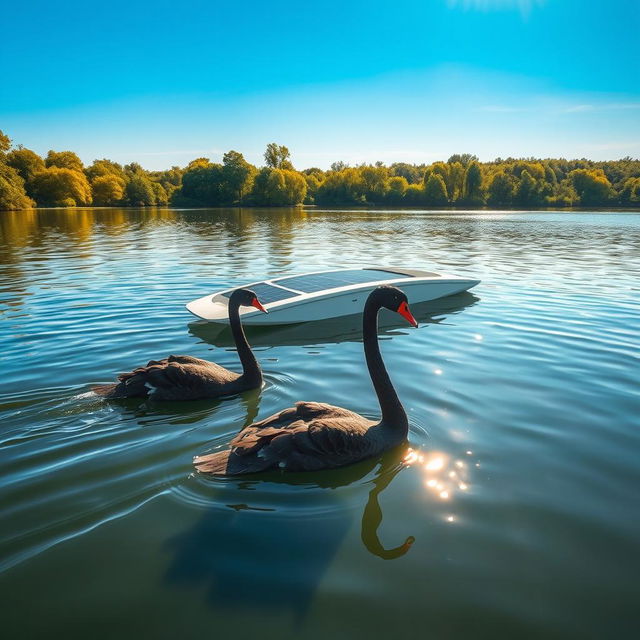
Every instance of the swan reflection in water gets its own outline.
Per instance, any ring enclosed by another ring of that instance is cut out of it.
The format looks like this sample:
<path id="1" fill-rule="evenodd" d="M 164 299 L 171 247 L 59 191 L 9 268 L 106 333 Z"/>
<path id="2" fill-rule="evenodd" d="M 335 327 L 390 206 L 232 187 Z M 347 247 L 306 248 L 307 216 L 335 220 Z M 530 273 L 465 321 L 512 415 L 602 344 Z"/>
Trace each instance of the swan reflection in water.
<path id="1" fill-rule="evenodd" d="M 315 473 L 272 473 L 233 479 L 216 480 L 199 476 L 194 480 L 205 484 L 204 489 L 215 502 L 191 528 L 170 541 L 168 547 L 173 556 L 165 577 L 169 584 L 187 586 L 206 586 L 209 605 L 217 607 L 290 611 L 299 622 L 304 618 L 317 587 L 351 526 L 354 511 L 353 505 L 359 481 L 372 474 L 374 478 L 363 481 L 371 484 L 361 521 L 361 539 L 368 552 L 385 560 L 400 558 L 410 550 L 415 538 L 409 536 L 398 546 L 386 549 L 378 536 L 383 517 L 379 501 L 380 495 L 405 466 L 408 445 L 402 445 L 378 457 L 347 467 Z M 338 489 L 348 490 L 350 484 L 352 491 L 346 501 Z"/>
<path id="2" fill-rule="evenodd" d="M 362 313 L 325 320 L 305 322 L 297 324 L 264 326 L 244 325 L 248 340 L 253 347 L 289 346 L 301 346 L 362 340 Z M 420 324 L 443 322 L 447 316 L 457 313 L 477 302 L 480 298 L 468 291 L 440 299 L 411 305 L 411 311 Z M 226 325 L 202 321 L 196 321 L 189 324 L 190 333 L 204 342 L 220 348 L 232 347 L 234 343 L 230 328 Z M 392 334 L 394 330 L 405 327 L 405 322 L 394 313 L 382 308 L 379 316 L 378 331 L 379 335 Z"/>
<path id="3" fill-rule="evenodd" d="M 238 394 L 225 397 L 195 400 L 175 401 L 156 400 L 152 398 L 119 398 L 111 401 L 110 408 L 118 407 L 124 418 L 137 420 L 140 426 L 145 427 L 151 426 L 157 423 L 165 425 L 167 421 L 172 425 L 185 425 L 196 424 L 213 419 L 220 420 L 236 424 L 242 424 L 242 428 L 254 422 L 258 415 L 262 389 L 250 389 Z M 103 403 L 102 399 L 95 395 L 92 401 Z"/>

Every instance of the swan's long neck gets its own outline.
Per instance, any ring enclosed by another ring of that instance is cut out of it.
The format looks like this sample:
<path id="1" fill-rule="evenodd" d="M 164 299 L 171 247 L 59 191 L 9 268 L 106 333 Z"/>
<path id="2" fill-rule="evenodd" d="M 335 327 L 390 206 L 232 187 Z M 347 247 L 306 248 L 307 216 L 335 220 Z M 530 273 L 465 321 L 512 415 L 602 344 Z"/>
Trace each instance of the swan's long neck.
<path id="1" fill-rule="evenodd" d="M 406 413 L 391 382 L 380 352 L 378 340 L 378 312 L 382 305 L 369 299 L 365 306 L 363 317 L 363 338 L 366 361 L 371 378 L 380 406 L 382 414 L 382 423 L 406 435 L 408 431 L 408 421 Z"/>
<path id="2" fill-rule="evenodd" d="M 235 300 L 229 300 L 229 316 L 230 324 L 235 344 L 243 370 L 243 377 L 248 380 L 261 382 L 262 378 L 262 372 L 248 342 L 242 325 L 240 320 L 239 305 Z"/>

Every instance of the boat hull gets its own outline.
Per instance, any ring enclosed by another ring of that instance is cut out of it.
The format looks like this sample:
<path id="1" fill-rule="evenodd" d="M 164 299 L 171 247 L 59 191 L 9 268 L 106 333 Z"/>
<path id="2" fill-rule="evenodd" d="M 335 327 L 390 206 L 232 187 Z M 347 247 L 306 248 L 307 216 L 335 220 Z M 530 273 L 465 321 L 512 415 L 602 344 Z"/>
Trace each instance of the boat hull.
<path id="1" fill-rule="evenodd" d="M 267 305 L 268 313 L 263 313 L 247 308 L 241 313 L 243 325 L 269 325 L 290 324 L 330 319 L 362 312 L 368 296 L 378 283 L 370 286 L 366 285 L 351 289 L 325 293 L 321 295 L 302 295 L 285 302 Z M 480 281 L 456 277 L 438 277 L 436 278 L 413 278 L 389 283 L 402 289 L 407 295 L 410 304 L 424 302 L 450 296 L 467 290 L 477 285 Z M 188 310 L 195 315 L 210 322 L 228 324 L 225 302 L 221 301 L 218 296 L 209 295 L 186 304 Z"/>

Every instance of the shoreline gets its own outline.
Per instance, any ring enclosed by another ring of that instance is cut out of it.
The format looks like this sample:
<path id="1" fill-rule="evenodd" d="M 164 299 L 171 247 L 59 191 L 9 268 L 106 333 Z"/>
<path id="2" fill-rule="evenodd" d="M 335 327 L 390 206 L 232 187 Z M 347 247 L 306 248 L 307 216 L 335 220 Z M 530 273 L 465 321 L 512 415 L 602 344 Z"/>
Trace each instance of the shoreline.
<path id="1" fill-rule="evenodd" d="M 411 211 L 433 213 L 475 213 L 479 212 L 490 213 L 503 213 L 507 212 L 516 213 L 547 213 L 552 212 L 573 213 L 604 213 L 608 212 L 617 213 L 633 213 L 640 212 L 640 202 L 637 206 L 613 205 L 594 207 L 562 207 L 558 206 L 550 207 L 523 208 L 471 207 L 409 207 L 377 205 L 342 205 L 322 206 L 318 205 L 272 206 L 240 205 L 189 207 L 185 207 L 166 205 L 133 206 L 129 205 L 115 206 L 94 206 L 90 205 L 69 207 L 36 207 L 21 209 L 8 209 L 0 210 L 0 214 L 36 211 L 48 211 L 127 210 L 138 211 L 151 210 L 194 211 L 248 209 L 259 210 L 338 211 Z"/>

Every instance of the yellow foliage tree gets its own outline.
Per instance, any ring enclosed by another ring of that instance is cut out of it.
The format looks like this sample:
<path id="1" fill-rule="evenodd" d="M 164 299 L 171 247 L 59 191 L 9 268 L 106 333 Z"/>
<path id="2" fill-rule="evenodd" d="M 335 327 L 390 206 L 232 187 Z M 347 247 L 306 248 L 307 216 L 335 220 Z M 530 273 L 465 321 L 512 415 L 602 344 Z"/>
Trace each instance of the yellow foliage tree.
<path id="1" fill-rule="evenodd" d="M 409 186 L 407 179 L 402 176 L 395 176 L 390 178 L 388 184 L 389 189 L 387 193 L 387 198 L 390 203 L 397 204 L 401 203 Z"/>
<path id="2" fill-rule="evenodd" d="M 597 205 L 606 203 L 608 199 L 612 197 L 612 186 L 602 169 L 577 169 L 569 173 L 568 177 L 571 181 L 580 198 L 581 205 Z"/>
<path id="3" fill-rule="evenodd" d="M 92 200 L 91 188 L 84 173 L 65 168 L 53 166 L 35 175 L 32 182 L 33 191 L 38 204 L 57 206 L 71 206 L 91 204 Z"/>
<path id="4" fill-rule="evenodd" d="M 91 185 L 94 203 L 99 205 L 108 206 L 113 205 L 121 201 L 124 196 L 126 181 L 114 174 L 106 174 L 104 175 L 99 175 L 93 179 Z"/>
<path id="5" fill-rule="evenodd" d="M 78 155 L 70 151 L 66 151 L 56 152 L 50 149 L 45 160 L 46 167 L 55 167 L 69 169 L 75 171 L 82 172 L 84 168 L 83 164 Z"/>

